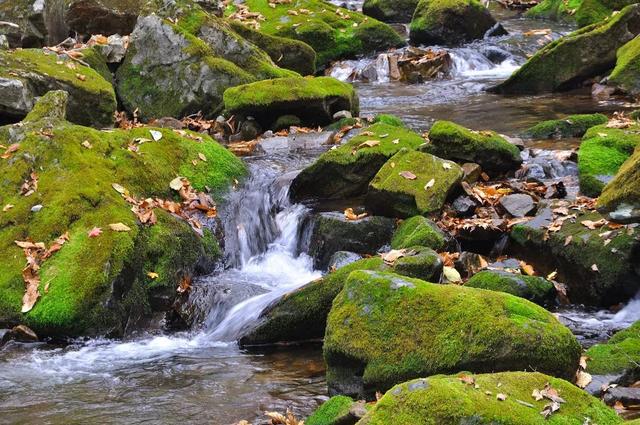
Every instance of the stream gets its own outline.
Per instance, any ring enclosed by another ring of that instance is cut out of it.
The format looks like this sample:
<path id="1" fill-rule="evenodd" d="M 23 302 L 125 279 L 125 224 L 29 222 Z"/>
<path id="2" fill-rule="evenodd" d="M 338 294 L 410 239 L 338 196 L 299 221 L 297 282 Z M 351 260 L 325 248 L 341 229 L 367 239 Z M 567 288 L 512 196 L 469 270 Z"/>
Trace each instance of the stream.
<path id="1" fill-rule="evenodd" d="M 254 321 L 265 306 L 283 294 L 321 276 L 313 267 L 313 260 L 305 254 L 304 222 L 310 211 L 305 206 L 289 204 L 288 187 L 296 172 L 311 162 L 320 153 L 312 149 L 304 152 L 270 154 L 248 159 L 251 176 L 244 186 L 230 195 L 221 214 L 225 224 L 226 270 L 194 282 L 194 289 L 201 292 L 202 325 L 190 332 L 167 335 L 152 335 L 121 341 L 99 339 L 78 341 L 65 347 L 42 344 L 8 344 L 0 352 L 0 423 L 170 423 L 197 423 L 230 424 L 243 419 L 251 421 L 261 416 L 263 411 L 291 409 L 303 418 L 326 398 L 323 360 L 318 346 L 261 353 L 248 353 L 239 349 L 234 341 L 240 332 Z M 435 120 L 445 118 L 475 129 L 491 128 L 505 134 L 515 136 L 533 123 L 571 113 L 621 110 L 629 106 L 620 101 L 594 101 L 588 92 L 534 96 L 509 97 L 487 94 L 484 89 L 506 78 L 539 47 L 540 38 L 524 36 L 522 32 L 549 27 L 554 37 L 567 32 L 570 28 L 522 19 L 510 12 L 494 8 L 494 14 L 511 34 L 491 41 L 479 41 L 450 51 L 455 63 L 451 78 L 415 85 L 385 81 L 356 83 L 363 114 L 389 113 L 397 115 L 415 130 L 426 130 Z M 635 300 L 618 313 L 568 309 L 557 313 L 587 345 L 640 318 L 640 300 Z M 505 59 L 497 64 L 481 53 L 489 48 L 505 51 Z M 553 143 L 545 142 L 542 146 L 553 149 Z"/>

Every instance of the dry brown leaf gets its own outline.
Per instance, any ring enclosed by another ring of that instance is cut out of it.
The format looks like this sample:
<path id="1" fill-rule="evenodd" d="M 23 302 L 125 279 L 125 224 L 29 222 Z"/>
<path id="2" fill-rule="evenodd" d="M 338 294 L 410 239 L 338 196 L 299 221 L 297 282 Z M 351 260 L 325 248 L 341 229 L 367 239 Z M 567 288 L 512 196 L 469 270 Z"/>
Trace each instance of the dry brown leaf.
<path id="1" fill-rule="evenodd" d="M 425 190 L 427 190 L 431 188 L 435 185 L 435 179 L 431 179 L 424 187 Z"/>
<path id="2" fill-rule="evenodd" d="M 529 276 L 533 276 L 535 275 L 535 271 L 533 267 L 533 266 L 530 265 L 523 261 L 520 261 L 520 268 L 525 274 Z"/>
<path id="3" fill-rule="evenodd" d="M 459 377 L 460 381 L 468 385 L 475 385 L 475 379 L 474 377 L 469 375 L 464 374 L 460 376 Z"/>
<path id="4" fill-rule="evenodd" d="M 110 229 L 117 232 L 127 232 L 131 231 L 131 228 L 124 224 L 120 222 L 116 223 L 109 224 Z"/>
<path id="5" fill-rule="evenodd" d="M 607 224 L 607 220 L 603 219 L 597 221 L 585 220 L 581 222 L 582 225 L 590 229 L 591 230 L 595 230 Z"/>
<path id="6" fill-rule="evenodd" d="M 381 254 L 381 256 L 384 262 L 391 265 L 395 263 L 398 259 L 407 255 L 407 251 L 406 249 L 403 249 L 399 250 L 392 250 L 386 253 Z"/>
<path id="7" fill-rule="evenodd" d="M 356 214 L 353 209 L 354 208 L 347 208 L 344 212 L 345 218 L 348 220 L 352 221 L 356 221 L 361 219 L 367 217 L 367 213 Z"/>
<path id="8" fill-rule="evenodd" d="M 576 384 L 578 387 L 583 389 L 587 387 L 592 381 L 592 376 L 588 373 L 582 370 L 578 370 L 576 374 Z"/>
<path id="9" fill-rule="evenodd" d="M 409 180 L 413 180 L 417 179 L 417 176 L 411 172 L 409 171 L 403 171 L 399 173 L 400 176 L 404 178 Z"/>
<path id="10" fill-rule="evenodd" d="M 358 149 L 369 147 L 374 147 L 380 145 L 381 142 L 377 140 L 368 140 L 358 145 Z"/>

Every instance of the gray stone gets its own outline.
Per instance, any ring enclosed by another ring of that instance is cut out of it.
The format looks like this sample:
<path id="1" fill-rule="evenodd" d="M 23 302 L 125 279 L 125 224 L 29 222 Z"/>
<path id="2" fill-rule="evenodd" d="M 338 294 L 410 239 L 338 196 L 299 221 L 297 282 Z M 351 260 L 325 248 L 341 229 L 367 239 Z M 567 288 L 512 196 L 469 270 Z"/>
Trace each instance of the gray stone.
<path id="1" fill-rule="evenodd" d="M 337 269 L 362 259 L 362 255 L 347 251 L 339 251 L 334 253 L 329 261 L 329 269 Z"/>
<path id="2" fill-rule="evenodd" d="M 536 206 L 534 201 L 532 197 L 526 194 L 514 194 L 505 196 L 500 199 L 500 204 L 508 213 L 514 217 L 524 217 L 531 213 L 535 210 Z"/>
<path id="3" fill-rule="evenodd" d="M 452 206 L 457 216 L 462 217 L 469 217 L 473 215 L 477 206 L 474 200 L 467 196 L 463 195 L 455 199 Z"/>
<path id="4" fill-rule="evenodd" d="M 619 401 L 625 405 L 636 405 L 640 404 L 640 388 L 618 387 L 613 387 L 608 389 L 604 395 L 604 399 L 605 403 L 609 405 L 613 405 Z"/>
<path id="5" fill-rule="evenodd" d="M 350 111 L 346 110 L 336 112 L 333 116 L 333 119 L 336 120 L 353 118 L 352 114 Z"/>
<path id="6" fill-rule="evenodd" d="M 22 79 L 14 78 L 0 78 L 0 113 L 21 117 L 26 115 L 33 107 L 34 103 L 34 95 Z"/>

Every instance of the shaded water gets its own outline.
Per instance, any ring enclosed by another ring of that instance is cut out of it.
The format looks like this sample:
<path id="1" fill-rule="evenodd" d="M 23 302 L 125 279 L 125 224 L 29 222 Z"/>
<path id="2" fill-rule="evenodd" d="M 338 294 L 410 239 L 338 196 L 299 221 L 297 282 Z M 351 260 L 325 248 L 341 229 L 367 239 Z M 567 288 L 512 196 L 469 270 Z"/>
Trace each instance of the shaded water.
<path id="1" fill-rule="evenodd" d="M 287 195 L 288 185 L 295 171 L 312 160 L 313 152 L 306 155 L 277 155 L 251 160 L 252 177 L 242 189 L 232 195 L 225 210 L 227 271 L 198 280 L 198 288 L 202 288 L 202 326 L 190 333 L 167 336 L 150 336 L 126 342 L 91 340 L 65 347 L 8 345 L 0 353 L 0 423 L 201 423 L 230 424 L 242 419 L 254 420 L 264 410 L 283 410 L 289 406 L 302 415 L 309 413 L 326 394 L 322 358 L 317 348 L 252 355 L 239 350 L 233 341 L 241 330 L 255 320 L 262 308 L 284 293 L 318 277 L 320 273 L 313 270 L 311 259 L 304 254 L 304 239 L 301 224 L 307 213 L 306 207 L 288 204 Z M 504 79 L 539 46 L 539 38 L 523 36 L 521 32 L 536 28 L 549 28 L 548 23 L 525 21 L 508 12 L 498 12 L 511 35 L 494 40 L 477 42 L 452 51 L 455 67 L 453 78 L 416 85 L 397 83 L 357 83 L 363 113 L 391 113 L 399 116 L 417 130 L 426 129 L 435 119 L 449 119 L 473 128 L 491 128 L 507 134 L 516 134 L 537 121 L 571 113 L 617 110 L 625 105 L 619 101 L 600 102 L 592 100 L 588 93 L 577 93 L 516 97 L 497 96 L 486 93 L 484 89 Z M 559 316 L 589 343 L 637 319 L 637 305 L 633 304 L 621 313 L 570 311 L 561 312 Z M 490 47 L 507 53 L 506 59 L 498 63 L 491 62 L 484 53 Z M 216 287 L 225 287 L 233 296 L 210 296 Z M 553 26 L 554 37 L 569 29 Z M 574 147 L 576 142 L 555 146 L 562 149 Z"/>

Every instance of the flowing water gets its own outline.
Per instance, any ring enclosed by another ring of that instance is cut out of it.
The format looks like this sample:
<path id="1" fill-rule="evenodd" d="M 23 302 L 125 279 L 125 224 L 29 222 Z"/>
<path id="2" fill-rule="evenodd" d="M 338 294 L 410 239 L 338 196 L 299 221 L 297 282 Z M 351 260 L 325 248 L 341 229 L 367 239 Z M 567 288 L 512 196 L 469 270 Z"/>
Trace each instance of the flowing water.
<path id="1" fill-rule="evenodd" d="M 251 177 L 244 187 L 231 195 L 223 212 L 226 230 L 226 271 L 199 279 L 194 285 L 194 293 L 200 294 L 198 324 L 190 333 L 148 336 L 126 341 L 95 340 L 83 341 L 67 346 L 9 344 L 0 351 L 0 423 L 198 423 L 229 424 L 244 419 L 253 420 L 264 410 L 283 410 L 289 406 L 302 415 L 310 412 L 326 395 L 323 364 L 318 347 L 258 354 L 242 352 L 234 342 L 240 331 L 254 322 L 262 309 L 279 296 L 320 276 L 312 267 L 312 259 L 305 255 L 304 221 L 309 211 L 303 206 L 289 204 L 287 197 L 288 186 L 295 172 L 313 159 L 317 152 L 302 154 L 274 154 L 250 160 Z M 595 101 L 586 93 L 509 97 L 487 94 L 484 89 L 503 80 L 545 41 L 540 37 L 524 36 L 523 31 L 550 27 L 554 38 L 570 28 L 519 19 L 515 14 L 497 10 L 497 14 L 509 32 L 509 36 L 477 42 L 451 50 L 455 68 L 450 78 L 414 85 L 386 81 L 384 77 L 378 82 L 356 83 L 364 113 L 391 113 L 399 116 L 417 130 L 427 129 L 434 120 L 446 118 L 473 128 L 490 128 L 514 136 L 534 122 L 567 113 L 610 111 L 629 106 L 619 101 Z M 570 310 L 558 313 L 587 344 L 639 319 L 640 297 L 618 313 Z M 378 58 L 363 60 L 362 65 Z"/>

